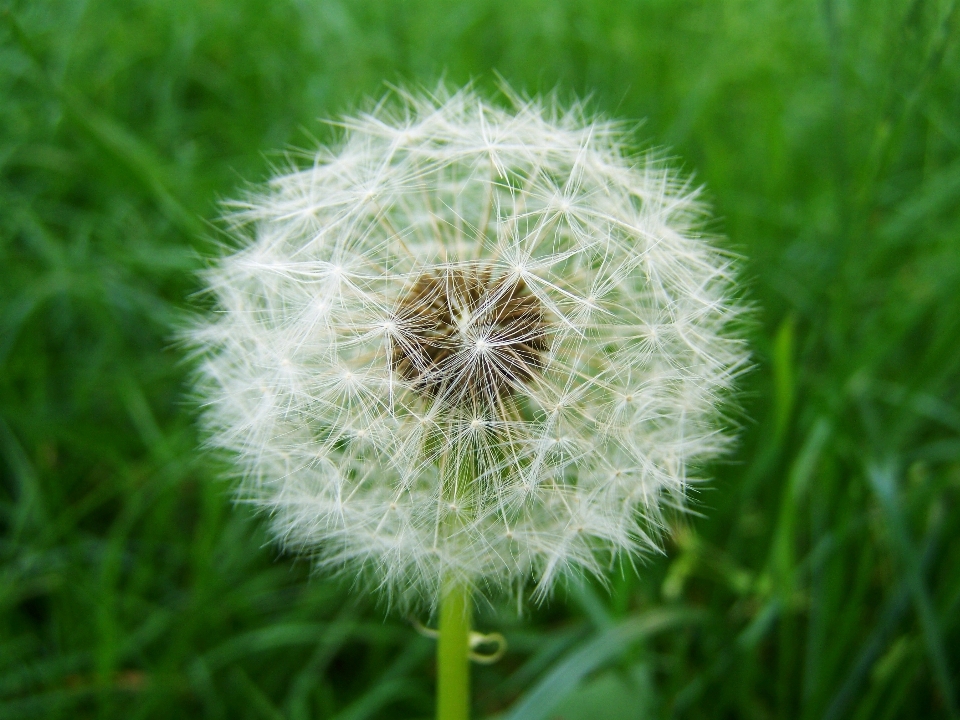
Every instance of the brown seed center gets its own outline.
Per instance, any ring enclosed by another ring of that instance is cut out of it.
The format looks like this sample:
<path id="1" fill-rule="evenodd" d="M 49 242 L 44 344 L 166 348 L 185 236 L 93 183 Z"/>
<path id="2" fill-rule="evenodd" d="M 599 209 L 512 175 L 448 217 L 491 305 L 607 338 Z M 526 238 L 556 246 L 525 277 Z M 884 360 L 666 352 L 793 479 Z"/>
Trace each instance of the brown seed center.
<path id="1" fill-rule="evenodd" d="M 425 272 L 402 294 L 394 318 L 396 327 L 391 358 L 391 367 L 419 391 L 431 397 L 438 397 L 456 405 L 480 402 L 494 404 L 505 394 L 530 379 L 542 366 L 546 343 L 545 316 L 541 302 L 531 294 L 523 281 L 505 277 L 494 281 L 491 269 L 479 264 Z"/>

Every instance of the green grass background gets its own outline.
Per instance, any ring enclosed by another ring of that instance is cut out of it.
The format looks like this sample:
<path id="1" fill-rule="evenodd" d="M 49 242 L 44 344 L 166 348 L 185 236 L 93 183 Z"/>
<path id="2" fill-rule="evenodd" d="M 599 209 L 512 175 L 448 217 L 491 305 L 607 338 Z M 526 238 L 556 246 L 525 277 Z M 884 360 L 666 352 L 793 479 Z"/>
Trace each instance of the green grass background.
<path id="1" fill-rule="evenodd" d="M 494 93 L 499 72 L 517 90 L 589 97 L 592 109 L 618 119 L 644 119 L 638 142 L 668 147 L 708 190 L 720 230 L 744 257 L 744 281 L 758 310 L 751 338 L 757 368 L 744 380 L 742 441 L 697 497 L 698 515 L 681 518 L 659 557 L 612 574 L 609 589 L 592 582 L 562 590 L 544 607 L 483 607 L 477 624 L 506 634 L 511 650 L 500 663 L 475 669 L 474 715 L 515 720 L 665 718 L 958 718 L 960 665 L 960 11 L 948 0 L 569 0 L 369 1 L 317 0 L 5 0 L 0 3 L 0 718 L 426 718 L 432 714 L 433 645 L 360 588 L 311 575 L 308 563 L 280 554 L 248 508 L 232 506 L 219 461 L 199 452 L 194 407 L 186 401 L 189 366 L 171 337 L 199 284 L 195 272 L 215 249 L 218 202 L 267 177 L 284 152 L 331 136 L 318 118 L 335 117 L 395 83 L 467 82 Z"/>

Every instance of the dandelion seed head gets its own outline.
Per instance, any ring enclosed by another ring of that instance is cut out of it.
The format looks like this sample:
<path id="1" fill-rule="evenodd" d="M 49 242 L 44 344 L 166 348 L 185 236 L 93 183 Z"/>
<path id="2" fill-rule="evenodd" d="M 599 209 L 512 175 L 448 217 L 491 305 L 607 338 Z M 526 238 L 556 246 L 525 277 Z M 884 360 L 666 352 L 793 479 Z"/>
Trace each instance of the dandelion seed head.
<path id="1" fill-rule="evenodd" d="M 668 509 L 680 508 L 701 464 L 724 451 L 731 439 L 721 406 L 748 359 L 736 331 L 742 308 L 734 298 L 735 261 L 699 233 L 705 215 L 694 188 L 653 156 L 629 156 L 619 127 L 550 101 L 517 99 L 500 106 L 467 91 L 399 95 L 367 114 L 345 119 L 339 145 L 318 150 L 310 168 L 283 173 L 235 207 L 227 220 L 239 240 L 236 251 L 213 264 L 205 277 L 218 311 L 198 321 L 190 336 L 202 359 L 197 381 L 211 443 L 232 453 L 241 472 L 240 495 L 268 512 L 275 532 L 286 546 L 312 555 L 320 567 L 366 577 L 393 603 L 432 606 L 444 575 L 460 576 L 482 593 L 513 592 L 527 580 L 541 598 L 562 578 L 583 573 L 602 575 L 614 558 L 655 548 Z"/>

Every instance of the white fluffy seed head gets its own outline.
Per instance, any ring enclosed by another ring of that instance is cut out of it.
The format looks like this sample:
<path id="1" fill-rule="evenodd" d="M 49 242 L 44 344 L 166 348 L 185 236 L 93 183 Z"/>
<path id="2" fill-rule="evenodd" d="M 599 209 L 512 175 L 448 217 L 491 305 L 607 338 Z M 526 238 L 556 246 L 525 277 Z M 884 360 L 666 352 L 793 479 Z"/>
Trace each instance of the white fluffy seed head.
<path id="1" fill-rule="evenodd" d="M 697 233 L 704 216 L 693 189 L 653 157 L 626 155 L 619 128 L 550 102 L 511 100 L 508 108 L 487 103 L 470 91 L 398 97 L 345 122 L 339 146 L 319 150 L 311 167 L 279 175 L 229 216 L 241 247 L 215 263 L 205 276 L 218 310 L 195 325 L 190 338 L 202 356 L 199 384 L 212 444 L 232 451 L 242 471 L 240 496 L 267 510 L 284 545 L 311 554 L 320 565 L 370 579 L 392 603 L 433 605 L 443 577 L 457 576 L 482 592 L 515 591 L 531 579 L 540 597 L 571 572 L 602 574 L 614 558 L 655 547 L 665 507 L 682 507 L 693 468 L 722 451 L 729 441 L 718 405 L 747 361 L 746 349 L 733 330 L 742 308 L 733 300 L 733 261 Z"/>

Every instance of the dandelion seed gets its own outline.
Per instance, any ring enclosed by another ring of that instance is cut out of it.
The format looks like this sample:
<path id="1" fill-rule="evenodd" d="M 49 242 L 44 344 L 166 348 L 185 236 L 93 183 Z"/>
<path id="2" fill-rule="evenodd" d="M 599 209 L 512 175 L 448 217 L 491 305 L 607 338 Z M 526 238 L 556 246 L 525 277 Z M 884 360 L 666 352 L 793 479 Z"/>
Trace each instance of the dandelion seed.
<path id="1" fill-rule="evenodd" d="M 744 346 L 731 330 L 741 311 L 731 294 L 735 262 L 696 232 L 704 215 L 695 190 L 652 156 L 627 156 L 619 128 L 549 102 L 512 100 L 512 107 L 496 107 L 468 91 L 405 96 L 345 122 L 338 147 L 320 150 L 309 169 L 289 171 L 240 204 L 229 218 L 241 243 L 237 251 L 213 264 L 206 279 L 220 311 L 198 323 L 191 338 L 204 357 L 199 382 L 212 444 L 233 451 L 242 470 L 241 495 L 269 512 L 276 534 L 288 547 L 311 554 L 320 566 L 367 577 L 395 603 L 435 606 L 445 577 L 456 577 L 482 593 L 510 592 L 530 580 L 541 597 L 570 573 L 603 574 L 613 557 L 651 549 L 663 524 L 662 507 L 681 507 L 697 466 L 723 451 L 728 441 L 718 406 L 747 360 Z"/>

